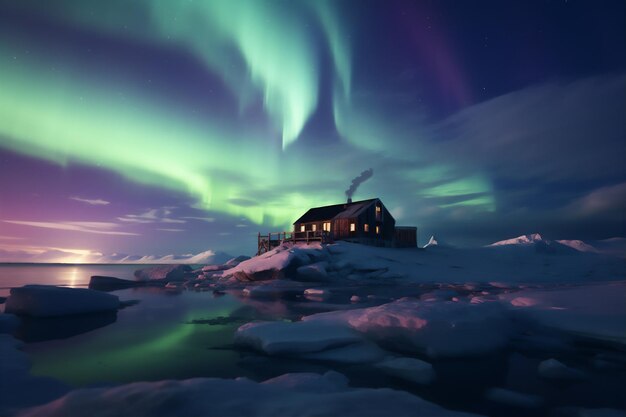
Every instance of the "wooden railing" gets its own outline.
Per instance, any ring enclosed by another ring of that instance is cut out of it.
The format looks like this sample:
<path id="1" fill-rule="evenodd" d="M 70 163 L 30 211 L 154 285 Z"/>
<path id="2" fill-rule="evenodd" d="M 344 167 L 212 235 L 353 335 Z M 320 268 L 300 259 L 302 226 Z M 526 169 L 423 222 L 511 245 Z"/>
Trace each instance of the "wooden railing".
<path id="1" fill-rule="evenodd" d="M 267 252 L 284 243 L 306 243 L 308 244 L 312 242 L 331 243 L 332 241 L 332 233 L 325 231 L 306 231 L 302 232 L 273 232 L 263 235 L 259 232 L 258 235 L 258 248 L 257 255 Z"/>

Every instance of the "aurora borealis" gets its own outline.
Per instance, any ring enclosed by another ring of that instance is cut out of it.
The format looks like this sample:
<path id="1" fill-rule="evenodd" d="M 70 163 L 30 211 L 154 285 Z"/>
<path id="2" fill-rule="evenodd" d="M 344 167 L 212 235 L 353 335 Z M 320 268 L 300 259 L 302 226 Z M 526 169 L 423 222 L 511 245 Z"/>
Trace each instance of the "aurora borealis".
<path id="1" fill-rule="evenodd" d="M 209 250 L 251 254 L 257 231 L 284 230 L 309 207 L 340 202 L 351 179 L 370 167 L 376 174 L 358 189 L 354 199 L 381 197 L 401 225 L 418 225 L 421 244 L 433 233 L 458 243 L 479 244 L 535 231 L 555 239 L 603 239 L 626 234 L 623 211 L 626 200 L 626 128 L 622 120 L 626 109 L 625 7 L 623 2 L 560 1 L 502 2 L 402 1 L 155 0 L 0 1 L 0 261 L 41 260 L 89 261 L 113 254 L 186 254 Z"/>

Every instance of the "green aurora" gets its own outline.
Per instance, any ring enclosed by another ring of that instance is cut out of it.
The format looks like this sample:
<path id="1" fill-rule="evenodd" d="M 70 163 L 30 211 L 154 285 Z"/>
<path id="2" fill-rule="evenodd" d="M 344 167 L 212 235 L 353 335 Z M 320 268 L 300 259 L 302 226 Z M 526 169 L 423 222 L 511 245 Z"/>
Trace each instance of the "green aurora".
<path id="1" fill-rule="evenodd" d="M 376 116 L 376 106 L 370 103 L 353 103 L 353 80 L 348 20 L 328 1 L 306 1 L 286 10 L 279 2 L 237 1 L 180 2 L 147 0 L 134 2 L 60 1 L 51 17 L 60 23 L 109 37 L 126 39 L 160 48 L 174 47 L 188 52 L 203 65 L 207 73 L 222 80 L 239 105 L 240 112 L 227 121 L 204 111 L 201 116 L 192 113 L 186 103 L 173 103 L 144 84 L 107 76 L 107 67 L 94 74 L 83 72 L 83 56 L 70 50 L 50 51 L 26 36 L 0 44 L 0 87 L 0 147 L 60 164 L 80 163 L 109 169 L 135 182 L 189 193 L 200 208 L 247 219 L 256 224 L 282 228 L 310 206 L 336 203 L 345 184 L 362 169 L 372 165 L 381 181 L 364 190 L 375 193 L 377 184 L 393 182 L 393 173 L 378 165 L 380 160 L 405 161 L 408 154 L 428 153 L 427 145 L 421 145 L 418 134 L 397 128 Z M 460 176 L 453 161 L 412 167 L 386 199 L 397 203 L 402 197 L 419 198 L 458 197 L 457 201 L 439 206 L 466 206 L 489 211 L 496 207 L 489 182 L 479 171 Z M 296 146 L 306 125 L 319 106 L 321 50 L 330 56 L 334 122 L 341 138 L 338 143 L 308 150 Z M 259 99 L 271 127 L 270 132 L 256 123 L 246 124 L 243 114 Z M 25 2 L 24 8 L 36 8 L 39 2 Z"/>

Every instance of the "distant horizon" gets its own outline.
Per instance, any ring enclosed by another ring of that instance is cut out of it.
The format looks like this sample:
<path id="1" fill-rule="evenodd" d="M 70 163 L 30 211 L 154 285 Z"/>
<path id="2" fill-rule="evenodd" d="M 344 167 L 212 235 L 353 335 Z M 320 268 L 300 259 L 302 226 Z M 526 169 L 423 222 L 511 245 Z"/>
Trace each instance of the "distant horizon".
<path id="1" fill-rule="evenodd" d="M 188 258 L 182 256 L 193 256 L 193 254 L 183 255 L 166 255 L 156 259 L 156 262 L 118 262 L 120 261 L 100 262 L 95 261 L 81 262 L 43 261 L 29 260 L 31 261 L 0 261 L 0 265 L 31 265 L 35 264 L 42 265 L 134 265 L 138 266 L 155 265 L 181 264 L 190 265 L 201 265 L 220 264 L 231 258 L 243 255 L 235 253 L 231 254 L 219 251 L 215 253 L 217 257 L 215 261 L 207 259 L 207 262 L 186 262 Z M 570 241 L 580 241 L 591 246 L 600 243 L 610 243 L 610 241 L 622 241 L 626 242 L 626 237 L 621 237 L 617 236 L 605 239 L 597 240 L 563 239 L 547 239 L 540 233 L 530 233 L 498 240 L 484 245 L 478 245 L 468 246 L 458 245 L 453 241 L 448 241 L 445 237 L 441 238 L 436 235 L 430 236 L 425 243 L 429 243 L 431 236 L 440 242 L 460 250 L 467 249 L 477 249 L 489 247 L 494 244 L 510 240 L 514 240 L 525 236 L 540 235 L 543 240 L 560 243 Z M 144 258 L 154 257 L 157 255 L 143 255 Z M 424 248 L 426 244 L 416 246 L 416 248 Z M 180 258 L 168 258 L 171 256 L 180 256 Z M 601 248 L 596 248 L 602 254 Z M 140 255 L 133 255 L 134 258 Z"/>

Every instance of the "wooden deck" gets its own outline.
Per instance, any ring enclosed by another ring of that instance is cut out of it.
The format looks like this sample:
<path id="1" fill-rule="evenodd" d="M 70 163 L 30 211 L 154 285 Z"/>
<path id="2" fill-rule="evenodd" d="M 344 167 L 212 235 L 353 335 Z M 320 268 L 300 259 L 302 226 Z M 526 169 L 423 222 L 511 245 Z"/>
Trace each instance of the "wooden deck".
<path id="1" fill-rule="evenodd" d="M 284 243 L 304 243 L 308 244 L 312 242 L 331 243 L 332 241 L 332 233 L 324 231 L 307 231 L 303 232 L 277 232 L 269 233 L 266 235 L 262 235 L 259 231 L 258 236 L 258 247 L 257 256 L 279 246 Z"/>

